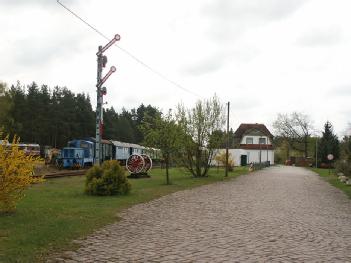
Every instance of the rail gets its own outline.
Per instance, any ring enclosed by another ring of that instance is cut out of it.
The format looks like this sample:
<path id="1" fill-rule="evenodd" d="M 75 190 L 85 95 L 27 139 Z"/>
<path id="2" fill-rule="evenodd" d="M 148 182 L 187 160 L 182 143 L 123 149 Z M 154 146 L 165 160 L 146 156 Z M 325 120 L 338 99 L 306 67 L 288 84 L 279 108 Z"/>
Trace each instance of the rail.
<path id="1" fill-rule="evenodd" d="M 46 179 L 57 178 L 61 177 L 76 176 L 80 176 L 85 174 L 87 170 L 85 169 L 80 169 L 82 170 L 65 171 L 56 172 L 52 173 L 44 174 L 43 178 Z M 35 177 L 40 177 L 43 175 L 32 175 Z"/>

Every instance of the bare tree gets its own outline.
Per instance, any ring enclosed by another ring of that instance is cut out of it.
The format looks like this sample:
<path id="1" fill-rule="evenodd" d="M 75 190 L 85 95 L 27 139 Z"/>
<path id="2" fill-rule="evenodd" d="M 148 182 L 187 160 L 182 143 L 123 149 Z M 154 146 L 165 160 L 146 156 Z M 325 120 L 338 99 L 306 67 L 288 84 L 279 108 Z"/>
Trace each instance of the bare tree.
<path id="1" fill-rule="evenodd" d="M 308 115 L 298 112 L 294 112 L 289 115 L 287 114 L 279 114 L 276 120 L 274 121 L 273 126 L 275 130 L 275 134 L 285 139 L 289 146 L 290 147 L 296 150 L 301 150 L 301 149 L 295 145 L 303 145 L 302 149 L 305 158 L 309 154 L 307 153 L 308 145 L 308 140 L 312 133 L 313 129 L 312 121 L 310 119 Z"/>
<path id="2" fill-rule="evenodd" d="M 216 131 L 221 129 L 225 122 L 225 116 L 223 107 L 215 95 L 212 99 L 197 102 L 194 108 L 190 109 L 185 109 L 184 105 L 178 105 L 177 118 L 178 123 L 183 130 L 184 138 L 182 139 L 183 149 L 180 158 L 182 164 L 196 177 L 202 177 L 207 176 L 208 170 L 213 157 L 213 150 L 219 146 L 221 140 L 215 140 L 216 136 L 210 136 Z"/>

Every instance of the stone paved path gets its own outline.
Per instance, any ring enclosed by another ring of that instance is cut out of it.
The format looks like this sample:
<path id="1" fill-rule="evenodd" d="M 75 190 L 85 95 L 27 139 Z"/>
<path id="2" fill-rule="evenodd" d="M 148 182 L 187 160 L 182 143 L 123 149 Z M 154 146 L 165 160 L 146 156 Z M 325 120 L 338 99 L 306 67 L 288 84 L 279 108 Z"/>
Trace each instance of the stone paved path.
<path id="1" fill-rule="evenodd" d="M 57 261 L 72 262 L 351 262 L 351 201 L 341 192 L 322 180 L 319 176 L 302 168 L 288 167 L 273 167 L 253 174 L 242 176 L 230 182 L 218 183 L 175 193 L 145 204 L 137 205 L 125 211 L 122 215 L 123 219 L 119 222 L 108 226 L 81 242 L 81 248 L 74 252 L 64 252 Z"/>

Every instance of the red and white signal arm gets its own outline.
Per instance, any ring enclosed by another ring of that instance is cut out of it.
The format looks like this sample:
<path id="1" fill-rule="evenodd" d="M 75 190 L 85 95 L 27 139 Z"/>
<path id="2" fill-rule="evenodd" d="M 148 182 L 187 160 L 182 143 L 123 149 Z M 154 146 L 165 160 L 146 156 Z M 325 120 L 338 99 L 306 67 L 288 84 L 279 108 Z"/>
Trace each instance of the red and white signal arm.
<path id="1" fill-rule="evenodd" d="M 328 154 L 327 157 L 328 160 L 330 161 L 334 159 L 334 158 L 333 154 Z"/>

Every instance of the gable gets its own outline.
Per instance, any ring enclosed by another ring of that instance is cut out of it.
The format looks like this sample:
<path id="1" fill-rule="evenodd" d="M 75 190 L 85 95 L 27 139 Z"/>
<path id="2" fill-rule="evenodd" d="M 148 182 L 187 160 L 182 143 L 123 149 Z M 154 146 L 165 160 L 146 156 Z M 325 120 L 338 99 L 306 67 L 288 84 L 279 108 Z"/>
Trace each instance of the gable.
<path id="1" fill-rule="evenodd" d="M 244 132 L 243 136 L 266 136 L 266 134 L 265 134 L 261 131 L 257 129 L 249 129 L 251 130 L 246 130 L 248 131 Z"/>
<path id="2" fill-rule="evenodd" d="M 260 124 L 257 123 L 253 124 L 240 124 L 240 125 L 236 131 L 235 130 L 234 136 L 236 139 L 240 139 L 245 135 L 247 135 L 247 132 L 252 132 L 250 131 L 256 132 L 261 132 L 261 133 L 257 135 L 264 135 L 268 137 L 273 138 L 273 136 L 264 124 Z M 251 135 L 251 134 L 252 133 L 248 134 Z"/>

